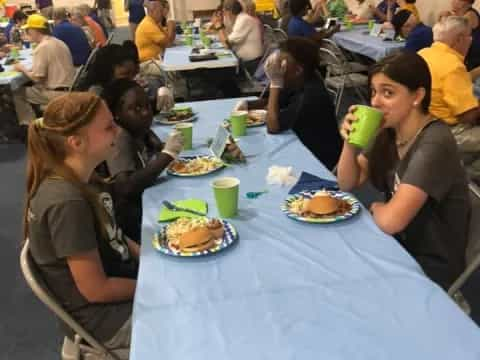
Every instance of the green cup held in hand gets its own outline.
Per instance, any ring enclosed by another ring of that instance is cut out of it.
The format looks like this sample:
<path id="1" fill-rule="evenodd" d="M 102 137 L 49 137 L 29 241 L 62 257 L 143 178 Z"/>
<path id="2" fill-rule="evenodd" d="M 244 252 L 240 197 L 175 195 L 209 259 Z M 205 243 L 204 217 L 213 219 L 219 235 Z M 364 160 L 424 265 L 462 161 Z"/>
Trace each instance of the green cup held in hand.
<path id="1" fill-rule="evenodd" d="M 356 105 L 356 108 L 353 113 L 357 117 L 357 121 L 353 122 L 351 131 L 348 137 L 348 143 L 363 149 L 367 148 L 371 141 L 375 136 L 381 124 L 383 116 L 382 112 L 372 107 L 363 105 Z"/>
<path id="2" fill-rule="evenodd" d="M 175 126 L 175 129 L 181 133 L 183 137 L 184 141 L 184 144 L 183 149 L 186 150 L 191 150 L 193 146 L 192 142 L 193 134 L 193 125 L 190 123 L 180 123 Z"/>

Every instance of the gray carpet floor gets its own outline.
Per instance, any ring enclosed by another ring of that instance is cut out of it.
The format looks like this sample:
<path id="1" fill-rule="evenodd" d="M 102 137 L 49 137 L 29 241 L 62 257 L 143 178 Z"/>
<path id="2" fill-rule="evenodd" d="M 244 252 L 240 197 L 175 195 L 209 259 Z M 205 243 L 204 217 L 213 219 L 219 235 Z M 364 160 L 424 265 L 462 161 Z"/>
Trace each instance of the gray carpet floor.
<path id="1" fill-rule="evenodd" d="M 19 260 L 21 237 L 21 223 L 25 182 L 25 146 L 18 144 L 0 145 L 0 174 L 1 178 L 0 195 L 0 242 L 2 246 L 0 253 L 0 281 L 4 289 L 0 294 L 0 360 L 48 360 L 60 358 L 61 335 L 54 317 L 35 297 L 26 284 L 20 271 Z M 480 324 L 480 298 L 478 290 L 480 282 L 480 276 L 477 272 L 467 284 L 464 293 L 473 308 L 473 318 Z M 372 189 L 367 187 L 357 194 L 366 205 L 379 195 Z M 127 37 L 128 32 L 124 29 L 119 29 L 119 36 L 114 39 L 120 41 Z"/>

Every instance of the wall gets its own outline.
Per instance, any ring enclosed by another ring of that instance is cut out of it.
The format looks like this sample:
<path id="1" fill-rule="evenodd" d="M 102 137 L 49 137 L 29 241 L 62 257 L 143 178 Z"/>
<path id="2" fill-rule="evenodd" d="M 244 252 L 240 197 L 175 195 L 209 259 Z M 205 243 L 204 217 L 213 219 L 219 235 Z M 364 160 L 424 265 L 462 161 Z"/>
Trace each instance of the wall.
<path id="1" fill-rule="evenodd" d="M 192 15 L 192 10 L 204 10 L 216 8 L 220 2 L 220 0 L 170 0 L 170 3 L 174 6 L 173 11 L 176 19 L 180 20 L 191 19 Z M 417 0 L 416 4 L 419 10 L 422 19 L 426 24 L 431 25 L 434 23 L 440 11 L 451 8 L 450 7 L 451 0 Z M 54 0 L 54 4 L 57 6 L 65 6 L 67 7 L 82 3 L 86 3 L 93 4 L 93 0 Z M 125 21 L 126 17 L 122 9 L 123 0 L 113 0 L 116 16 L 120 20 L 120 24 Z M 8 0 L 8 3 L 14 3 L 18 4 L 23 3 L 29 3 L 33 4 L 35 0 Z M 480 0 L 477 0 L 475 7 L 480 10 Z"/>

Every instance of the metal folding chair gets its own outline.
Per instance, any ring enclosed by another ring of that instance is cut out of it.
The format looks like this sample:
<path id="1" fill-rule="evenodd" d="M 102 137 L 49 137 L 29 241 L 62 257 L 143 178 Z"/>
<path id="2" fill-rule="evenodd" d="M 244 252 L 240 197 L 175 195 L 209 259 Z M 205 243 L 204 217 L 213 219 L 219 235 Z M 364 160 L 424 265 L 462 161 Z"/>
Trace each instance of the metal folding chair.
<path id="1" fill-rule="evenodd" d="M 62 348 L 62 360 L 82 359 L 86 357 L 90 359 L 118 359 L 115 355 L 110 352 L 90 334 L 75 320 L 63 308 L 58 302 L 55 297 L 49 290 L 31 256 L 29 248 L 29 240 L 27 239 L 22 249 L 20 257 L 20 263 L 23 274 L 27 283 L 37 297 L 61 320 L 75 333 L 73 342 L 69 337 L 65 336 Z"/>
<path id="2" fill-rule="evenodd" d="M 356 94 L 363 103 L 367 103 L 366 97 L 362 92 L 362 88 L 366 89 L 368 85 L 368 77 L 363 74 L 351 72 L 348 64 L 342 58 L 338 57 L 335 53 L 328 49 L 320 47 L 319 51 L 320 57 L 320 66 L 326 66 L 325 84 L 328 91 L 334 95 L 335 108 L 335 112 L 337 116 L 340 109 L 341 102 L 346 88 L 349 88 L 354 90 Z"/>
<path id="3" fill-rule="evenodd" d="M 115 33 L 113 30 L 109 35 L 105 44 L 105 46 L 107 46 L 111 44 L 113 40 Z"/>
<path id="4" fill-rule="evenodd" d="M 452 284 L 448 290 L 449 295 L 460 307 L 468 316 L 471 312 L 471 308 L 467 300 L 463 296 L 461 289 L 469 279 L 474 272 L 480 267 L 480 242 L 477 237 L 479 228 L 477 219 L 480 217 L 480 188 L 471 181 L 469 184 L 470 193 L 472 201 L 472 211 L 469 230 L 469 239 L 466 254 L 466 260 L 467 266 L 463 272 L 456 281 Z"/>
<path id="5" fill-rule="evenodd" d="M 344 51 L 331 39 L 326 38 L 322 40 L 321 47 L 327 49 L 331 51 L 339 58 L 344 62 L 346 66 L 345 69 L 350 72 L 355 73 L 365 73 L 369 71 L 369 66 L 355 61 L 350 61 Z"/>
<path id="6" fill-rule="evenodd" d="M 285 41 L 289 38 L 288 37 L 287 33 L 283 30 L 279 28 L 274 28 L 276 29 L 273 29 L 274 36 L 276 40 L 276 42 L 281 43 L 279 42 Z"/>
<path id="7" fill-rule="evenodd" d="M 69 89 L 69 92 L 76 91 L 79 87 L 79 85 L 81 81 L 82 76 L 84 73 L 83 71 L 85 66 L 83 65 L 81 65 L 77 68 L 76 73 L 74 79 Z"/>

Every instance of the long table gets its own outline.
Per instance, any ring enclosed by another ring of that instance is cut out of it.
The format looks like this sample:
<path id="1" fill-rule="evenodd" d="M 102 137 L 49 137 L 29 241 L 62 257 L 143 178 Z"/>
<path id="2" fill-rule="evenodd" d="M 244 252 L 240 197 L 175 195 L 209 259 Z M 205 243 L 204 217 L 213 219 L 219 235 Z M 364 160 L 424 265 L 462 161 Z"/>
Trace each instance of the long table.
<path id="1" fill-rule="evenodd" d="M 405 42 L 395 41 L 385 41 L 378 37 L 370 36 L 367 26 L 355 26 L 350 30 L 346 30 L 335 33 L 332 38 L 338 45 L 349 51 L 363 55 L 377 61 L 393 52 L 400 50 L 405 46 Z"/>
<path id="2" fill-rule="evenodd" d="M 16 90 L 28 82 L 29 80 L 23 73 L 17 72 L 13 70 L 13 65 L 5 65 L 6 58 L 1 60 L 0 59 L 0 63 L 4 68 L 5 72 L 0 72 L 0 86 L 9 86 L 12 91 Z M 24 49 L 19 51 L 20 62 L 28 68 L 32 67 L 32 49 Z"/>
<path id="3" fill-rule="evenodd" d="M 166 181 L 144 192 L 141 257 L 133 314 L 133 329 L 130 359 L 207 360 L 367 359 L 465 359 L 480 359 L 480 333 L 478 328 L 449 298 L 444 291 L 427 279 L 417 264 L 394 239 L 378 229 L 367 210 L 363 209 L 355 218 L 336 224 L 316 225 L 297 222 L 285 217 L 279 208 L 289 191 L 288 187 L 266 186 L 265 176 L 270 165 L 293 166 L 296 173 L 305 171 L 324 177 L 333 177 L 299 141 L 292 131 L 272 136 L 263 127 L 249 130 L 239 143 L 248 159 L 248 164 L 227 168 L 217 173 L 198 178 L 166 177 Z M 210 257 L 181 259 L 162 255 L 152 247 L 151 238 L 161 228 L 156 219 L 163 200 L 201 198 L 209 203 L 209 216 L 218 216 L 210 184 L 218 176 L 234 176 L 240 179 L 240 215 L 230 221 L 239 232 L 239 242 L 230 249 Z M 205 145 L 223 119 L 228 116 L 236 99 L 190 103 L 199 118 L 194 124 L 194 150 L 186 154 L 207 152 Z M 246 199 L 244 193 L 266 189 L 270 192 L 255 200 Z M 167 126 L 156 126 L 153 130 L 164 139 L 172 128 Z"/>
<path id="4" fill-rule="evenodd" d="M 201 69 L 212 69 L 234 67 L 238 67 L 238 60 L 231 51 L 223 49 L 216 50 L 220 54 L 227 54 L 219 57 L 217 60 L 199 61 L 193 62 L 189 60 L 189 56 L 192 50 L 192 46 L 180 45 L 176 46 L 167 48 L 165 52 L 161 67 L 165 72 L 176 71 L 185 71 Z"/>

